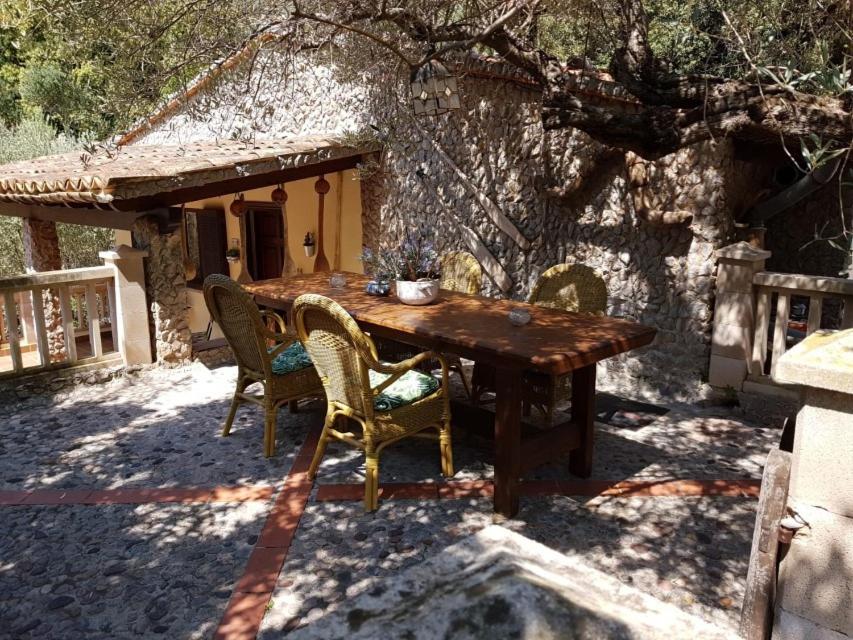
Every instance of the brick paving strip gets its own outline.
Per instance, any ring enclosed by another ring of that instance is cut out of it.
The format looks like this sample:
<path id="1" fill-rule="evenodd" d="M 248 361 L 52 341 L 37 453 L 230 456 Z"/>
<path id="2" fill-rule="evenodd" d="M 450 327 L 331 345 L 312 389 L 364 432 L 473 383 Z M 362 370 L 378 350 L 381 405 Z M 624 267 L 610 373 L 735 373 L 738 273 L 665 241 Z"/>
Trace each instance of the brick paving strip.
<path id="1" fill-rule="evenodd" d="M 236 487 L 220 486 L 209 488 L 138 488 L 116 489 L 46 489 L 11 491 L 0 491 L 0 506 L 33 506 L 92 505 L 169 503 L 195 504 L 214 503 L 236 503 L 268 500 L 274 493 L 274 488 L 269 486 L 256 486 Z"/>
<path id="2" fill-rule="evenodd" d="M 321 432 L 321 428 L 314 428 L 309 434 L 297 455 L 263 527 L 242 576 L 238 581 L 214 637 L 215 640 L 250 640 L 256 637 L 295 533 L 312 491 L 313 481 L 308 478 L 308 470 Z"/>
<path id="3" fill-rule="evenodd" d="M 672 480 L 636 480 L 618 481 L 596 480 L 548 480 L 522 482 L 521 495 L 534 496 L 552 496 L 557 495 L 599 497 L 664 497 L 723 496 L 749 498 L 757 498 L 760 490 L 760 479 L 728 480 Z M 493 482 L 485 480 L 408 483 L 388 483 L 380 486 L 380 499 L 458 499 L 474 497 L 491 497 L 493 493 Z M 316 497 L 317 501 L 351 501 L 363 499 L 363 484 L 340 484 L 323 484 L 319 486 Z"/>

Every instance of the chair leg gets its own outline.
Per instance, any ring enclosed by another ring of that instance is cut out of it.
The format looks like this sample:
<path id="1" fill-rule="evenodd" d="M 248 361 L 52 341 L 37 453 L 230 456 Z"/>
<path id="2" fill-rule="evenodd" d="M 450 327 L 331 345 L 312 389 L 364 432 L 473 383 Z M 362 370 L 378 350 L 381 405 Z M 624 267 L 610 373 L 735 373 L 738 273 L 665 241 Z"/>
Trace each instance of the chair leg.
<path id="1" fill-rule="evenodd" d="M 366 469 L 365 488 L 364 507 L 366 512 L 370 512 L 374 511 L 378 508 L 379 468 L 379 455 L 371 445 L 366 451 Z"/>
<path id="2" fill-rule="evenodd" d="M 275 452 L 276 430 L 276 420 L 278 411 L 278 407 L 273 402 L 265 402 L 264 437 L 264 451 L 267 458 L 274 456 Z"/>
<path id="3" fill-rule="evenodd" d="M 239 398 L 239 394 L 243 393 L 248 385 L 246 380 L 243 378 L 238 379 L 236 388 L 228 414 L 222 432 L 222 437 L 227 437 L 230 433 L 237 410 L 243 401 Z"/>
<path id="4" fill-rule="evenodd" d="M 328 441 L 328 430 L 335 420 L 329 416 L 327 416 L 311 463 L 309 469 L 308 474 L 311 481 L 315 478 L 325 452 Z"/>
<path id="5" fill-rule="evenodd" d="M 461 379 L 466 396 L 469 400 L 473 399 L 473 389 L 466 375 L 460 358 L 455 358 L 453 362 L 450 366 L 450 369 L 457 372 Z"/>
<path id="6" fill-rule="evenodd" d="M 454 470 L 452 449 L 451 430 L 450 422 L 448 421 L 443 425 L 439 431 L 439 437 L 442 472 L 445 477 L 452 477 L 454 474 Z"/>

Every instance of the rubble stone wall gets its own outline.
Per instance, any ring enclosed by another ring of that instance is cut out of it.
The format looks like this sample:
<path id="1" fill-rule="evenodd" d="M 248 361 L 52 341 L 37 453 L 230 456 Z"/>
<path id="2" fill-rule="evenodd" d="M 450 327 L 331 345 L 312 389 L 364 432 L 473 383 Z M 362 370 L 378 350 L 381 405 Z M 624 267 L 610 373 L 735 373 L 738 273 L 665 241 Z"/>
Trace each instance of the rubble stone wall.
<path id="1" fill-rule="evenodd" d="M 554 263 L 581 261 L 597 269 L 608 283 L 610 314 L 628 317 L 658 328 L 654 345 L 608 361 L 600 369 L 599 384 L 637 395 L 688 399 L 699 396 L 708 369 L 713 302 L 714 250 L 730 242 L 735 218 L 753 192 L 758 169 L 736 159 L 727 140 L 685 149 L 654 163 L 651 172 L 658 203 L 692 213 L 692 222 L 674 226 L 655 226 L 637 217 L 626 183 L 625 157 L 606 155 L 587 135 L 571 130 L 545 132 L 540 121 L 540 92 L 517 81 L 467 74 L 462 80 L 462 109 L 437 117 L 415 119 L 393 94 L 407 95 L 407 86 L 376 81 L 336 80 L 334 75 L 310 73 L 295 77 L 291 71 L 287 83 L 278 83 L 266 73 L 266 90 L 249 87 L 247 101 L 261 95 L 256 119 L 242 115 L 239 123 L 226 115 L 253 113 L 249 102 L 234 104 L 235 86 L 224 85 L 204 98 L 207 111 L 200 121 L 190 111 L 173 117 L 143 138 L 139 143 L 180 142 L 231 135 L 254 126 L 259 137 L 279 137 L 316 132 L 360 131 L 372 124 L 385 142 L 380 175 L 374 174 L 362 184 L 364 243 L 389 242 L 403 229 L 424 221 L 437 230 L 443 250 L 469 249 L 474 241 L 489 251 L 512 281 L 506 292 L 486 276 L 484 294 L 525 299 L 537 277 Z M 526 247 L 497 227 L 495 216 L 504 216 L 526 239 Z M 472 71 L 482 68 L 483 61 L 468 61 Z M 502 71 L 490 65 L 492 76 Z"/>

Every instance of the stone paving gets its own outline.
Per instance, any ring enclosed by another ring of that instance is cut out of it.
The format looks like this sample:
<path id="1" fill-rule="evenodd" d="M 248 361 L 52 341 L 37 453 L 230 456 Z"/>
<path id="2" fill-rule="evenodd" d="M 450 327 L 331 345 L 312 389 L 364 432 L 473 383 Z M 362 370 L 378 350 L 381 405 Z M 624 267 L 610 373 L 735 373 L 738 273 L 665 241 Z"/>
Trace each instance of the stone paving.
<path id="1" fill-rule="evenodd" d="M 400 483 L 401 491 L 382 500 L 378 512 L 364 515 L 360 501 L 363 465 L 355 450 L 332 444 L 314 486 L 303 477 L 323 408 L 320 402 L 305 403 L 297 414 L 280 413 L 278 454 L 271 461 L 262 458 L 260 413 L 253 408 L 242 408 L 230 438 L 218 435 L 233 388 L 234 367 L 209 370 L 198 364 L 186 369 L 151 371 L 51 397 L 43 396 L 5 406 L 0 441 L 0 638 L 252 637 L 277 638 L 326 614 L 359 592 L 378 588 L 384 578 L 419 562 L 493 521 L 488 492 L 492 456 L 487 443 L 459 434 L 454 444 L 457 488 L 435 493 L 440 481 L 437 445 L 415 440 L 390 449 L 382 457 L 381 482 Z M 519 516 L 503 525 L 565 554 L 575 555 L 622 581 L 728 629 L 737 624 L 753 526 L 756 486 L 767 451 L 778 442 L 779 430 L 752 426 L 725 409 L 679 407 L 643 427 L 598 426 L 593 482 L 573 484 L 579 495 L 524 496 Z M 601 490 L 624 480 L 664 489 L 656 495 Z M 529 477 L 542 483 L 572 479 L 561 466 L 540 469 Z M 234 623 L 244 605 L 255 627 Z M 732 491 L 709 491 L 715 480 Z"/>

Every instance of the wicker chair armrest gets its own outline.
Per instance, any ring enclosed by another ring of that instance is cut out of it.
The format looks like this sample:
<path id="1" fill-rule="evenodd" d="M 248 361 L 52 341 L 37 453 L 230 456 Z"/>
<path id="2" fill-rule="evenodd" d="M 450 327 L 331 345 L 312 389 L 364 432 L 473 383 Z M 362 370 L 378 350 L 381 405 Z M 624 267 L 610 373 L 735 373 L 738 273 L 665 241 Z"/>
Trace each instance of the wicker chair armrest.
<path id="1" fill-rule="evenodd" d="M 298 341 L 296 336 L 292 334 L 280 334 L 269 332 L 269 337 L 275 340 L 276 342 L 275 346 L 268 351 L 268 356 L 270 360 L 274 360 L 277 356 L 294 343 Z"/>
<path id="2" fill-rule="evenodd" d="M 280 333 L 287 333 L 287 327 L 286 323 L 284 319 L 281 315 L 270 309 L 264 309 L 259 311 L 262 318 L 267 318 L 273 320 L 276 324 Z"/>
<path id="3" fill-rule="evenodd" d="M 392 384 L 406 373 L 418 366 L 421 362 L 432 360 L 438 360 L 442 370 L 442 387 L 447 391 L 449 382 L 449 368 L 445 359 L 441 354 L 430 351 L 419 353 L 413 357 L 398 363 L 384 363 L 377 361 L 374 363 L 368 363 L 370 368 L 380 373 L 390 374 L 388 378 L 370 390 L 375 394 L 381 393 L 385 389 Z"/>

